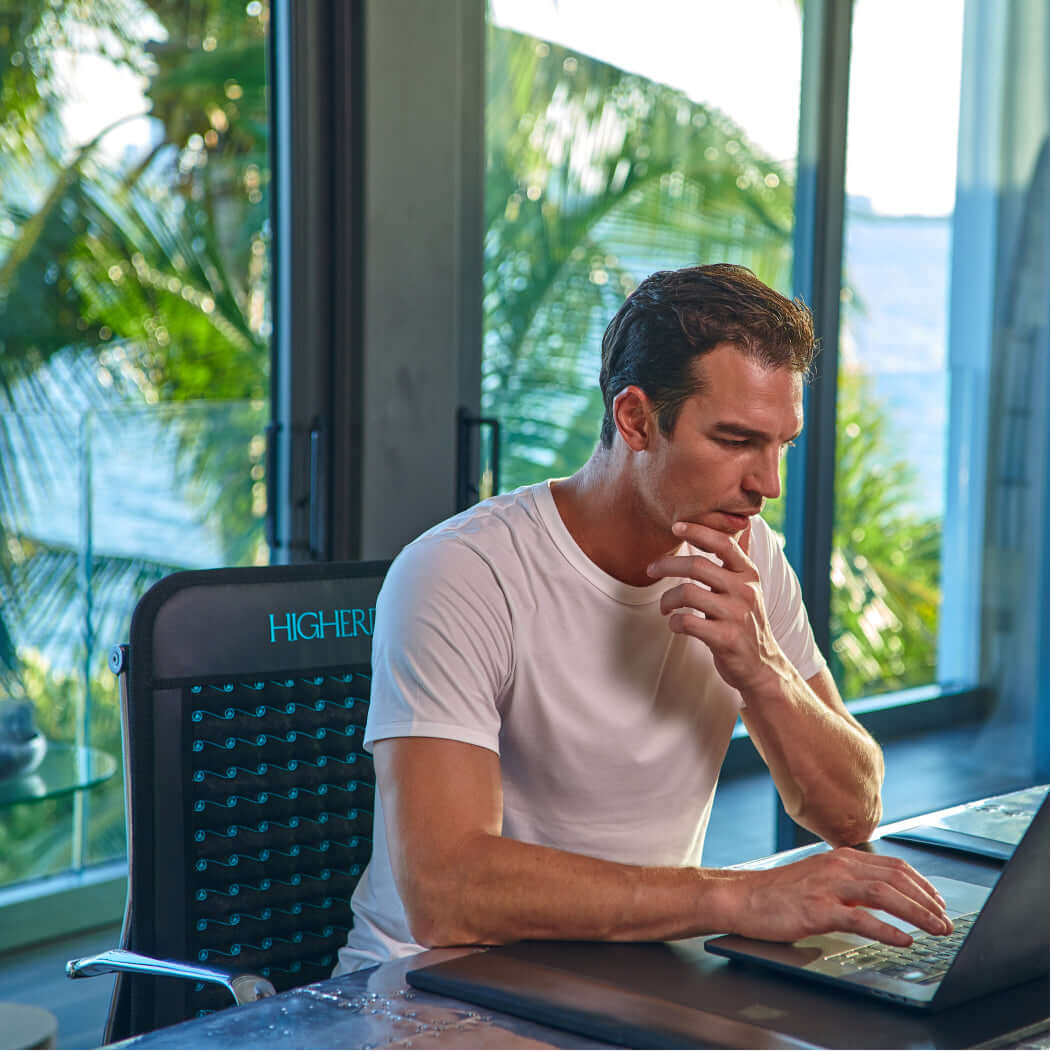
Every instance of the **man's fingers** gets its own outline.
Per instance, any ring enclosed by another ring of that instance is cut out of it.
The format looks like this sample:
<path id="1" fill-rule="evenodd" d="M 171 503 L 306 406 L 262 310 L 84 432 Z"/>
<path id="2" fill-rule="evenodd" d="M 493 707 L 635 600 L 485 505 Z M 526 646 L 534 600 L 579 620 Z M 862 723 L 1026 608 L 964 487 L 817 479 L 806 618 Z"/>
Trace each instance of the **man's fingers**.
<path id="1" fill-rule="evenodd" d="M 676 522 L 673 526 L 673 533 L 693 546 L 716 555 L 732 571 L 742 571 L 751 565 L 750 560 L 740 544 L 730 535 L 710 527 L 690 522 Z M 743 535 L 749 534 L 747 529 Z"/>
<path id="2" fill-rule="evenodd" d="M 845 902 L 851 905 L 862 905 L 888 913 L 912 925 L 936 935 L 944 935 L 951 932 L 953 926 L 941 907 L 929 908 L 888 882 L 877 880 L 858 884 L 846 889 Z"/>
<path id="3" fill-rule="evenodd" d="M 662 594 L 660 601 L 660 609 L 662 613 L 667 614 L 682 608 L 696 609 L 708 614 L 712 613 L 733 601 L 724 595 L 708 589 L 696 583 L 686 582 L 669 589 Z"/>
<path id="4" fill-rule="evenodd" d="M 933 912 L 944 913 L 945 901 L 932 883 L 904 861 L 898 858 L 851 850 L 851 854 L 857 856 L 861 864 L 867 864 L 874 874 L 893 883 L 900 890 L 908 896 L 918 901 Z"/>
<path id="5" fill-rule="evenodd" d="M 685 610 L 674 612 L 668 619 L 669 630 L 677 634 L 689 635 L 702 641 L 713 650 L 719 650 L 730 641 L 733 629 L 724 622 L 707 616 L 703 618 Z"/>
<path id="6" fill-rule="evenodd" d="M 786 866 L 754 874 L 762 890 L 758 898 L 752 898 L 742 933 L 791 942 L 801 937 L 838 931 L 857 934 L 893 945 L 908 946 L 913 937 L 895 923 L 941 936 L 950 933 L 953 927 L 936 892 L 917 872 L 900 859 L 872 854 L 850 848 L 839 848 Z M 718 622 L 695 620 L 701 624 L 717 626 Z"/>
<path id="7" fill-rule="evenodd" d="M 838 924 L 834 929 L 842 932 L 858 934 L 888 944 L 905 947 L 910 946 L 913 940 L 910 935 L 896 927 L 883 921 L 863 908 L 851 907 L 844 907 L 839 914 Z"/>
<path id="8" fill-rule="evenodd" d="M 738 575 L 724 567 L 721 567 L 703 555 L 671 555 L 657 560 L 647 568 L 648 574 L 655 579 L 669 577 L 686 578 L 702 582 L 716 591 L 727 591 L 733 584 Z"/>
<path id="9" fill-rule="evenodd" d="M 944 903 L 934 887 L 908 864 L 897 858 L 881 856 L 846 848 L 835 852 L 836 861 L 847 864 L 847 871 L 853 873 L 853 879 L 843 884 L 841 892 L 843 901 L 850 905 L 860 905 L 879 909 L 936 935 L 945 935 L 953 929 L 945 912 Z"/>

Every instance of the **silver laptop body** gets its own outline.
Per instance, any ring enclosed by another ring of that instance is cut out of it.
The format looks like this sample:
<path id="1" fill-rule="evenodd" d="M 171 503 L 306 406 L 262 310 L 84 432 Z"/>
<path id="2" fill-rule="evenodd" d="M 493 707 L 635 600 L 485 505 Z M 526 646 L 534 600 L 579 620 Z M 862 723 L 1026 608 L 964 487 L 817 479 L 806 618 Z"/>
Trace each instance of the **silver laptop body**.
<path id="1" fill-rule="evenodd" d="M 774 943 L 732 935 L 710 939 L 705 946 L 709 952 L 773 968 L 928 1010 L 942 1009 L 1049 973 L 1049 866 L 1048 801 L 1046 797 L 992 889 L 939 876 L 928 877 L 946 900 L 947 910 L 957 929 L 949 938 L 933 937 L 880 913 L 881 917 L 914 935 L 911 950 L 898 950 L 855 935 L 838 933 L 805 938 L 793 943 Z"/>

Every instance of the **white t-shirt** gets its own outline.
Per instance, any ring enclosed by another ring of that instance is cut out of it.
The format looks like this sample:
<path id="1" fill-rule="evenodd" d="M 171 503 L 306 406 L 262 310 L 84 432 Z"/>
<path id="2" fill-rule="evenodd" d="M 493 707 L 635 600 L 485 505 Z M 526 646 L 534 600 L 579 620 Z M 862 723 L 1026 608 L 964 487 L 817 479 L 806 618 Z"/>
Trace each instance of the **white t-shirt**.
<path id="1" fill-rule="evenodd" d="M 716 672 L 709 649 L 700 640 L 672 633 L 659 609 L 659 596 L 675 583 L 666 579 L 644 587 L 629 586 L 603 572 L 580 550 L 559 515 L 547 482 L 483 502 L 428 531 L 402 551 L 389 571 L 377 603 L 371 700 L 364 745 L 390 737 L 425 736 L 457 740 L 493 750 L 500 756 L 504 803 L 502 835 L 623 863 L 698 866 L 716 783 L 742 699 Z M 354 922 L 336 974 L 422 950 L 411 936 L 391 870 L 381 799 L 376 795 L 373 856 L 353 896 Z M 748 550 L 760 573 L 768 619 L 781 648 L 806 679 L 824 667 L 801 601 L 798 583 L 771 529 L 755 517 Z"/>

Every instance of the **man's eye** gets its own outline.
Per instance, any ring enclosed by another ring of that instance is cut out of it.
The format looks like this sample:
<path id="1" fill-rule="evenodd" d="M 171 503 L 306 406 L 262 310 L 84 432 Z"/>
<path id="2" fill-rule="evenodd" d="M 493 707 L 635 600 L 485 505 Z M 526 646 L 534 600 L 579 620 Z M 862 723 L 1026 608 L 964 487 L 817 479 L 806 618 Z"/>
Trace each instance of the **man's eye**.
<path id="1" fill-rule="evenodd" d="M 742 448 L 747 447 L 750 443 L 750 439 L 733 439 L 725 438 L 720 440 L 721 443 L 730 448 Z"/>

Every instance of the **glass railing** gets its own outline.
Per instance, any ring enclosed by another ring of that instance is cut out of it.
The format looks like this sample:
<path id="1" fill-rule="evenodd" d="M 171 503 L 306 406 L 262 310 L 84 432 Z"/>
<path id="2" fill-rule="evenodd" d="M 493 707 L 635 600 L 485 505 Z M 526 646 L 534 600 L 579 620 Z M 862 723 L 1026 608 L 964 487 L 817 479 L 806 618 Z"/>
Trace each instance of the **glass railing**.
<path id="1" fill-rule="evenodd" d="M 0 696 L 31 702 L 35 723 L 57 752 L 73 748 L 98 750 L 117 759 L 117 774 L 78 792 L 6 793 L 11 802 L 0 814 L 0 885 L 53 875 L 123 856 L 125 839 L 118 687 L 106 663 L 111 646 L 127 639 L 132 610 L 140 597 L 155 582 L 175 570 L 267 562 L 270 556 L 264 538 L 266 405 L 262 402 L 202 403 L 198 402 L 60 413 L 0 413 Z"/>

